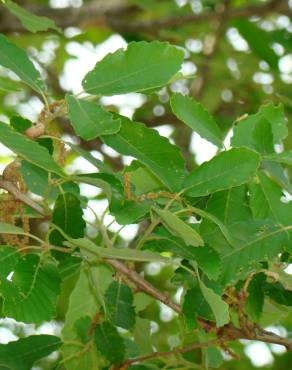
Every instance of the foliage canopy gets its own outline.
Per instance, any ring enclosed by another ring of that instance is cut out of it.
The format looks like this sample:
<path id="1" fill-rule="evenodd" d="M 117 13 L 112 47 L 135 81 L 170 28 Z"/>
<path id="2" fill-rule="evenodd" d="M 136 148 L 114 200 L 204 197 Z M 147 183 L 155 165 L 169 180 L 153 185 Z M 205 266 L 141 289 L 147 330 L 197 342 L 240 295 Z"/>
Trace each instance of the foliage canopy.
<path id="1" fill-rule="evenodd" d="M 289 91 L 292 71 L 285 72 L 285 59 L 291 62 L 291 24 L 286 12 L 292 13 L 287 1 L 199 1 L 185 5 L 170 1 L 127 1 L 101 11 L 99 2 L 86 2 L 79 8 L 71 8 L 72 24 L 62 16 L 63 12 L 44 3 L 25 8 L 9 0 L 1 5 L 7 20 L 0 24 L 0 92 L 1 105 L 0 142 L 12 152 L 2 159 L 3 173 L 0 178 L 0 311 L 4 326 L 12 319 L 17 340 L 0 345 L 0 367 L 15 370 L 29 370 L 36 364 L 44 369 L 90 370 L 213 369 L 236 369 L 252 367 L 244 351 L 246 345 L 241 339 L 281 345 L 286 352 L 274 358 L 275 368 L 288 366 L 292 351 L 291 326 L 292 285 L 286 269 L 291 262 L 292 236 L 291 168 L 292 164 L 291 95 Z M 119 32 L 127 43 L 126 47 L 108 53 L 83 75 L 81 93 L 63 87 L 59 78 L 68 61 L 70 45 L 88 43 L 95 45 L 108 39 L 114 32 Z M 192 136 L 215 152 L 203 162 L 194 160 L 190 145 Z M 117 96 L 140 100 L 140 106 L 129 115 L 117 107 Z M 58 328 L 53 335 L 37 333 L 37 328 L 47 322 Z M 24 112 L 32 101 L 38 101 L 38 114 L 33 118 Z M 280 336 L 264 328 L 275 324 L 289 333 Z M 90 20 L 94 16 L 107 22 L 106 26 L 92 27 Z M 172 135 L 163 135 L 159 126 L 166 124 L 172 129 Z M 196 22 L 197 39 L 191 39 L 192 22 Z M 89 24 L 77 24 L 76 18 L 86 16 Z M 53 49 L 53 57 L 44 58 L 46 47 Z M 26 334 L 32 323 L 36 334 Z M 83 166 L 73 165 L 76 159 L 82 160 Z M 136 21 L 128 22 L 133 14 Z M 44 9 L 51 18 L 44 17 Z"/>

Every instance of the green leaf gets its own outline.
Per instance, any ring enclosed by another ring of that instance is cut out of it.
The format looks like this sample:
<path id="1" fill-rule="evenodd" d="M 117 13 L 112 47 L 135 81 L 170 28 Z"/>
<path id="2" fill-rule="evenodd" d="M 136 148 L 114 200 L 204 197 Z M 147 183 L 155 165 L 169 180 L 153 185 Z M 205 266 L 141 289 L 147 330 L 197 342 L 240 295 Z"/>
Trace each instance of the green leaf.
<path id="1" fill-rule="evenodd" d="M 150 304 L 154 302 L 154 298 L 142 292 L 137 292 L 139 293 L 135 293 L 134 298 L 134 302 L 135 310 L 137 313 L 146 309 Z"/>
<path id="2" fill-rule="evenodd" d="M 109 166 L 105 163 L 104 163 L 100 160 L 96 158 L 89 152 L 88 151 L 81 148 L 79 146 L 66 141 L 64 143 L 70 147 L 73 151 L 77 153 L 84 158 L 90 163 L 92 164 L 102 172 L 106 173 L 113 174 L 113 171 L 110 166 Z"/>
<path id="3" fill-rule="evenodd" d="M 40 75 L 26 54 L 25 51 L 19 48 L 8 40 L 4 35 L 0 34 L 0 65 L 13 71 L 22 81 L 28 85 L 33 89 L 40 93 L 44 90 L 44 84 L 40 79 Z"/>
<path id="4" fill-rule="evenodd" d="M 133 122 L 127 118 L 122 116 L 118 116 L 121 118 L 121 129 L 117 134 L 104 136 L 102 138 L 105 144 L 111 147 L 121 154 L 124 155 L 132 156 L 137 159 L 153 172 L 171 191 L 176 191 L 180 189 L 182 181 L 185 175 L 185 164 L 178 148 L 170 143 L 165 137 L 160 136 L 156 130 L 147 128 L 142 123 Z"/>
<path id="5" fill-rule="evenodd" d="M 264 287 L 266 279 L 266 278 L 265 274 L 261 273 L 254 276 L 254 277 L 249 284 L 247 292 L 248 292 L 248 296 L 245 303 L 245 311 L 248 313 L 252 320 L 256 322 L 259 321 L 263 309 L 264 301 Z"/>
<path id="6" fill-rule="evenodd" d="M 42 196 L 47 197 L 51 199 L 52 194 L 54 199 L 57 197 L 59 193 L 58 189 L 49 184 L 49 173 L 43 169 L 25 160 L 21 160 L 21 166 L 19 170 L 27 189 L 36 194 Z"/>
<path id="7" fill-rule="evenodd" d="M 187 328 L 190 330 L 194 329 L 197 325 L 196 323 L 197 317 L 201 317 L 210 320 L 214 320 L 214 316 L 212 311 L 210 307 L 202 293 L 201 289 L 196 286 L 186 292 L 184 298 L 182 307 L 182 311 L 185 317 L 186 321 Z"/>
<path id="8" fill-rule="evenodd" d="M 288 191 L 291 195 L 292 193 L 292 186 L 290 181 L 282 166 L 278 163 L 273 162 L 269 162 L 263 161 L 262 164 L 264 169 L 274 181 L 284 189 Z"/>
<path id="9" fill-rule="evenodd" d="M 101 257 L 108 258 L 113 258 L 131 261 L 144 262 L 164 262 L 168 261 L 168 258 L 160 256 L 158 253 L 154 253 L 143 251 L 127 248 L 108 248 L 104 249 L 99 248 L 98 251 Z"/>
<path id="10" fill-rule="evenodd" d="M 279 125 L 278 121 L 273 121 L 273 125 L 266 117 L 259 115 L 259 117 L 253 126 L 252 135 L 252 146 L 264 157 L 274 152 L 273 135 L 272 128 L 277 127 L 275 124 Z M 280 164 L 275 162 L 263 161 L 262 166 L 277 183 L 281 186 L 286 189 L 291 193 L 292 191 L 292 187 L 289 180 Z M 271 112 L 272 118 L 274 110 L 267 110 L 267 112 Z"/>
<path id="11" fill-rule="evenodd" d="M 218 147 L 222 147 L 223 143 L 222 138 L 222 134 L 216 122 L 212 116 L 206 111 L 202 105 L 191 98 L 180 94 L 174 94 L 171 99 L 171 106 L 172 110 L 177 117 L 186 124 L 194 131 L 198 133 L 201 137 L 209 141 Z"/>
<path id="12" fill-rule="evenodd" d="M 34 141 L 29 139 L 21 134 L 15 131 L 8 125 L 4 123 L 0 122 L 0 142 L 6 146 L 18 155 L 23 158 L 41 168 L 49 172 L 52 172 L 64 178 L 64 174 L 62 170 L 59 166 L 53 159 L 49 153 L 45 148 Z"/>
<path id="13" fill-rule="evenodd" d="M 112 258 L 132 261 L 149 262 L 167 262 L 168 258 L 160 256 L 159 254 L 127 248 L 123 248 L 109 247 L 105 248 L 99 247 L 89 239 L 82 238 L 80 239 L 72 239 L 68 242 L 64 242 L 64 244 L 73 247 L 78 247 L 89 253 L 91 255 L 97 257 L 108 258 Z"/>
<path id="14" fill-rule="evenodd" d="M 66 370 L 100 369 L 97 351 L 93 345 L 86 352 L 84 349 L 86 344 L 80 347 L 80 334 L 76 327 L 76 322 L 85 316 L 89 316 L 92 320 L 103 305 L 102 301 L 104 293 L 112 279 L 112 274 L 110 269 L 104 264 L 95 265 L 88 268 L 85 262 L 83 262 L 78 279 L 70 296 L 69 305 L 66 315 L 64 326 L 62 330 L 61 336 L 64 343 L 61 348 L 61 352 L 64 359 L 67 359 L 66 364 Z M 81 350 L 82 353 L 77 356 L 73 356 Z"/>
<path id="15" fill-rule="evenodd" d="M 120 179 L 120 175 L 115 175 L 108 173 L 93 173 L 78 176 L 74 176 L 73 179 L 78 181 L 83 182 L 99 187 L 103 189 L 109 201 L 109 208 L 110 212 L 115 218 L 117 222 L 121 225 L 125 225 L 134 223 L 140 220 L 145 214 L 149 212 L 153 202 L 146 200 L 142 202 L 141 201 L 131 200 L 130 201 L 125 198 L 125 194 L 124 187 Z"/>
<path id="16" fill-rule="evenodd" d="M 129 167 L 130 171 L 130 181 L 133 186 L 134 186 L 135 190 L 135 195 L 138 196 L 163 188 L 163 184 L 146 168 L 137 161 L 133 161 Z"/>
<path id="17" fill-rule="evenodd" d="M 223 152 L 209 161 L 204 163 L 198 168 L 192 171 L 186 178 L 182 186 L 186 189 L 186 194 L 193 197 L 204 196 L 218 191 L 227 189 L 238 186 L 247 182 L 255 172 L 259 164 L 260 157 L 254 152 L 244 148 L 238 148 Z"/>
<path id="18" fill-rule="evenodd" d="M 191 207 L 190 210 L 191 210 L 196 214 L 202 217 L 202 218 L 212 222 L 213 223 L 218 226 L 221 232 L 229 243 L 231 245 L 235 244 L 230 233 L 228 229 L 224 223 L 218 218 L 212 214 L 201 209 L 193 207 Z M 202 228 L 203 227 L 200 227 L 200 231 Z"/>
<path id="19" fill-rule="evenodd" d="M 222 245 L 227 245 L 226 240 L 231 246 L 235 246 L 235 241 L 233 238 L 229 229 L 229 225 L 238 222 L 252 220 L 252 214 L 248 204 L 247 193 L 247 188 L 245 184 L 241 186 L 218 192 L 211 195 L 207 203 L 206 211 L 196 211 L 203 219 L 200 225 L 200 231 L 206 242 L 222 254 L 223 249 Z"/>
<path id="20" fill-rule="evenodd" d="M 8 275 L 12 272 L 20 257 L 19 253 L 15 248 L 1 245 L 0 248 L 0 279 L 6 279 Z M 0 230 L 1 228 L 1 223 L 0 225 Z M 1 230 L 0 233 L 1 235 Z"/>
<path id="21" fill-rule="evenodd" d="M 21 228 L 8 223 L 6 223 L 0 222 L 0 234 L 10 234 L 23 235 L 27 235 L 27 233 Z"/>
<path id="22" fill-rule="evenodd" d="M 6 93 L 15 92 L 22 90 L 22 85 L 20 82 L 11 80 L 10 78 L 7 78 L 0 76 L 0 91 L 1 91 Z"/>
<path id="23" fill-rule="evenodd" d="M 225 284 L 237 281 L 246 277 L 249 272 L 259 268 L 259 262 L 274 258 L 288 243 L 287 236 L 288 227 L 284 227 L 280 225 L 276 225 L 267 220 L 263 221 L 256 220 L 247 222 L 242 222 L 236 223 L 230 226 L 233 236 L 236 241 L 236 247 L 230 248 L 224 251 L 221 256 L 222 266 L 222 272 L 220 280 Z"/>
<path id="24" fill-rule="evenodd" d="M 252 210 L 254 217 L 260 219 L 268 219 L 273 220 L 278 223 L 282 225 L 288 226 L 292 224 L 292 218 L 291 220 L 292 210 L 292 202 L 285 203 L 280 199 L 284 196 L 282 189 L 267 176 L 263 172 L 259 172 L 257 178 L 252 182 L 251 182 L 249 187 L 250 191 L 250 206 Z"/>
<path id="25" fill-rule="evenodd" d="M 57 297 L 60 291 L 60 278 L 56 267 L 51 263 L 42 263 L 39 257 L 33 254 L 29 254 L 19 260 L 14 269 L 11 280 L 3 279 L 0 288 L 0 292 L 4 299 L 4 312 L 7 317 L 12 317 L 16 320 L 31 323 L 39 323 L 43 321 L 52 319 L 55 315 Z"/>
<path id="26" fill-rule="evenodd" d="M 233 135 L 231 139 L 231 145 L 234 147 L 247 147 L 253 149 L 255 149 L 253 134 L 254 129 L 256 124 L 262 117 L 262 116 L 259 112 L 255 115 L 252 115 L 248 116 L 240 121 L 236 124 L 235 125 L 233 129 Z"/>
<path id="27" fill-rule="evenodd" d="M 105 174 L 97 174 L 93 173 L 95 174 L 88 174 L 76 176 L 72 176 L 71 179 L 79 183 L 83 183 L 98 187 L 99 188 L 103 190 L 109 200 L 111 200 L 112 196 L 112 190 L 115 190 L 111 188 L 111 182 L 109 181 L 104 181 L 104 178 L 99 176 Z M 114 177 L 110 180 L 114 179 Z"/>
<path id="28" fill-rule="evenodd" d="M 221 265 L 219 254 L 212 248 L 208 246 L 193 248 L 191 248 L 187 245 L 180 239 L 173 236 L 166 230 L 161 228 L 156 230 L 154 238 L 147 241 L 146 242 L 143 247 L 144 249 L 151 250 L 159 252 L 171 252 L 176 256 L 181 257 L 187 259 L 196 261 L 198 265 L 203 272 L 207 275 L 209 279 L 217 279 L 220 272 L 220 263 Z"/>
<path id="29" fill-rule="evenodd" d="M 197 263 L 202 272 L 207 275 L 208 278 L 216 280 L 220 274 L 221 264 L 220 256 L 218 254 L 214 249 L 209 246 L 205 246 L 204 248 L 197 248 L 193 251 L 194 256 L 193 258 Z"/>
<path id="30" fill-rule="evenodd" d="M 255 150 L 254 136 L 253 132 L 257 123 L 262 119 L 266 120 L 270 123 L 273 136 L 273 140 L 274 144 L 280 144 L 282 140 L 286 138 L 288 134 L 287 122 L 284 113 L 283 105 L 279 104 L 278 106 L 269 103 L 262 106 L 256 114 L 248 116 L 247 118 L 242 120 L 234 126 L 233 136 L 231 140 L 232 146 L 237 147 L 247 147 Z"/>
<path id="31" fill-rule="evenodd" d="M 22 7 L 10 0 L 4 0 L 3 6 L 7 9 L 19 19 L 22 24 L 24 28 L 33 33 L 41 31 L 45 31 L 49 29 L 53 29 L 59 32 L 62 30 L 56 26 L 54 21 L 46 17 L 42 16 L 37 16 L 31 13 Z"/>
<path id="32" fill-rule="evenodd" d="M 274 325 L 275 321 L 277 324 L 279 321 L 286 320 L 289 316 L 291 313 L 291 309 L 289 308 L 274 302 L 266 299 L 265 302 L 262 315 L 261 317 L 261 321 L 260 321 L 262 326 L 266 327 L 270 325 Z"/>
<path id="33" fill-rule="evenodd" d="M 288 226 L 292 224 L 292 219 L 288 215 L 292 215 L 292 202 L 286 202 L 281 200 L 284 195 L 282 189 L 273 181 L 262 172 L 259 172 L 257 179 L 250 183 L 249 190 L 250 188 L 250 206 L 252 210 L 253 214 L 255 218 L 264 219 L 268 219 L 273 220 L 280 225 Z M 287 233 L 288 240 L 286 248 L 287 251 L 290 251 L 292 247 L 292 230 L 288 230 Z"/>
<path id="34" fill-rule="evenodd" d="M 55 203 L 53 212 L 52 217 L 52 223 L 56 225 L 60 228 L 69 236 L 73 238 L 79 238 L 84 236 L 84 231 L 86 224 L 82 217 L 83 213 L 80 203 L 80 201 L 73 193 L 67 192 L 59 195 Z M 52 244 L 62 246 L 62 244 L 65 239 L 58 230 L 54 230 L 50 235 L 50 241 Z"/>
<path id="35" fill-rule="evenodd" d="M 221 354 L 220 350 L 215 347 L 210 347 L 206 349 L 205 357 L 206 359 L 206 367 L 207 369 L 212 368 L 219 368 L 222 364 L 224 360 L 223 359 L 222 352 Z"/>
<path id="36" fill-rule="evenodd" d="M 229 322 L 230 320 L 229 311 L 229 307 L 227 303 L 223 301 L 223 299 L 210 288 L 205 285 L 202 280 L 199 280 L 200 289 L 201 289 L 203 295 L 210 307 L 214 315 L 216 322 L 216 326 L 219 327 L 223 326 Z"/>
<path id="37" fill-rule="evenodd" d="M 254 131 L 253 129 L 252 135 L 254 142 L 254 146 L 256 150 L 260 153 L 264 154 L 271 153 L 274 151 L 273 142 L 273 136 L 270 122 L 266 119 L 263 117 L 256 122 L 254 126 Z"/>
<path id="38" fill-rule="evenodd" d="M 101 61 L 97 63 L 93 70 L 86 75 L 82 83 L 84 90 L 91 94 L 112 95 L 133 92 L 142 92 L 160 87 L 166 84 L 180 68 L 184 57 L 183 51 L 167 43 L 156 41 L 149 43 L 142 41 L 140 42 L 133 42 L 129 44 L 126 51 L 119 49 L 114 54 L 109 54 Z"/>
<path id="39" fill-rule="evenodd" d="M 264 117 L 262 117 L 255 123 L 254 128 L 252 132 L 253 143 L 254 147 L 257 151 L 265 156 L 266 155 L 274 152 L 273 136 L 272 129 L 270 122 Z M 270 162 L 264 161 L 262 164 L 263 167 L 275 180 L 278 183 L 290 192 L 291 192 L 292 187 L 289 180 L 284 172 L 283 168 L 277 163 Z"/>
<path id="40" fill-rule="evenodd" d="M 158 370 L 159 368 L 157 367 L 141 365 L 133 365 L 129 367 L 128 370 Z"/>
<path id="41" fill-rule="evenodd" d="M 112 324 L 105 322 L 96 327 L 94 334 L 94 338 L 97 350 L 104 356 L 113 364 L 119 363 L 123 361 L 125 353 L 125 345 L 123 339 L 119 335 L 116 328 Z"/>
<path id="42" fill-rule="evenodd" d="M 249 46 L 254 53 L 261 59 L 265 60 L 269 64 L 271 68 L 278 69 L 278 59 L 279 59 L 277 55 L 272 48 L 271 45 L 273 41 L 270 37 L 268 32 L 256 26 L 255 24 L 244 18 L 241 18 L 234 21 L 235 26 L 238 30 L 242 37 L 248 42 Z"/>
<path id="43" fill-rule="evenodd" d="M 135 327 L 133 331 L 133 334 L 134 340 L 141 352 L 141 354 L 149 354 L 153 352 L 151 338 L 150 339 L 151 331 L 151 321 L 137 316 L 136 319 Z"/>
<path id="44" fill-rule="evenodd" d="M 110 205 L 110 212 L 115 218 L 117 222 L 121 225 L 126 225 L 130 224 L 137 223 L 149 212 L 152 206 L 152 202 L 148 201 L 149 202 L 145 201 L 143 203 L 138 201 L 129 201 L 125 200 L 122 205 L 119 205 L 113 206 L 113 204 Z"/>
<path id="45" fill-rule="evenodd" d="M 66 95 L 66 102 L 68 107 L 68 111 L 71 123 L 74 128 L 76 134 L 82 138 L 86 140 L 91 140 L 103 135 L 113 134 L 118 132 L 120 128 L 121 124 L 119 118 L 114 118 L 110 112 L 105 111 L 102 107 L 98 105 L 94 102 L 83 100 L 77 99 L 71 95 Z"/>
<path id="46" fill-rule="evenodd" d="M 20 116 L 13 116 L 10 120 L 10 126 L 16 131 L 23 133 L 29 128 L 32 126 L 32 122 L 31 121 Z"/>
<path id="47" fill-rule="evenodd" d="M 74 183 L 71 181 L 67 181 L 57 186 L 55 182 L 49 180 L 58 180 L 61 178 L 57 175 L 48 173 L 48 172 L 41 168 L 27 161 L 23 160 L 22 159 L 21 164 L 19 171 L 25 184 L 29 191 L 45 198 L 50 201 L 55 201 L 61 191 L 66 192 L 70 192 L 79 195 L 80 190 L 78 184 Z"/>
<path id="48" fill-rule="evenodd" d="M 91 328 L 92 322 L 91 318 L 88 316 L 84 316 L 77 320 L 74 325 L 79 337 L 82 341 L 84 343 L 88 342 L 90 339 L 89 332 Z"/>
<path id="49" fill-rule="evenodd" d="M 138 356 L 139 356 L 140 352 L 138 347 L 134 340 L 130 339 L 126 337 L 124 338 L 124 342 L 126 349 L 125 354 L 125 358 L 132 358 Z"/>
<path id="50" fill-rule="evenodd" d="M 272 128 L 274 145 L 275 144 L 280 144 L 288 135 L 288 130 L 287 119 L 285 116 L 284 107 L 282 103 L 277 104 L 279 105 L 274 105 L 273 103 L 269 103 L 264 105 L 259 109 L 259 113 L 263 115 L 270 123 Z"/>
<path id="51" fill-rule="evenodd" d="M 248 204 L 247 191 L 247 186 L 245 185 L 240 186 L 212 194 L 208 200 L 206 211 L 217 217 L 224 225 L 229 225 L 235 222 L 246 221 L 252 218 L 251 211 Z"/>
<path id="52" fill-rule="evenodd" d="M 80 257 L 77 257 L 70 255 L 65 258 L 59 262 L 58 267 L 58 268 L 62 281 L 68 278 L 68 279 L 72 278 L 73 279 L 75 278 L 75 274 L 80 270 L 80 267 L 82 260 Z"/>
<path id="53" fill-rule="evenodd" d="M 109 206 L 110 213 L 114 216 L 117 222 L 121 225 L 133 224 L 133 223 L 137 222 L 149 212 L 153 202 L 146 200 L 142 202 L 140 201 L 130 201 L 125 198 L 125 194 L 124 187 L 119 177 L 109 173 L 94 173 L 90 174 L 86 174 L 78 176 L 70 177 L 75 181 L 87 183 L 98 187 L 103 189 L 110 203 Z"/>
<path id="54" fill-rule="evenodd" d="M 154 210 L 162 220 L 164 225 L 173 235 L 177 236 L 183 240 L 186 243 L 184 244 L 196 247 L 204 245 L 204 242 L 200 235 L 189 225 L 174 214 L 167 210 L 162 210 L 154 207 Z"/>
<path id="55" fill-rule="evenodd" d="M 0 363 L 1 369 L 14 370 L 29 370 L 33 368 L 33 364 L 37 361 L 55 351 L 59 348 L 61 344 L 61 340 L 57 337 L 52 335 L 33 335 L 25 338 L 21 338 L 16 341 L 9 342 L 8 344 L 0 344 Z"/>
<path id="56" fill-rule="evenodd" d="M 270 105 L 264 107 L 255 115 L 246 120 L 246 124 L 247 124 L 243 130 L 238 128 L 234 130 L 233 145 L 240 146 L 247 146 L 257 151 L 263 155 L 266 155 L 274 152 L 274 148 L 273 139 L 274 135 L 273 128 L 276 129 L 281 126 L 280 118 L 276 119 L 279 115 L 279 109 Z M 275 180 L 279 184 L 290 192 L 292 192 L 292 187 L 289 180 L 280 164 L 266 161 L 265 160 L 262 164 L 264 168 Z M 270 120 L 274 117 L 274 121 Z"/>
<path id="57" fill-rule="evenodd" d="M 292 151 L 283 151 L 285 152 L 268 154 L 264 156 L 263 157 L 264 160 L 269 161 L 286 164 L 288 165 L 292 165 Z"/>
<path id="58" fill-rule="evenodd" d="M 264 290 L 265 294 L 269 297 L 275 302 L 282 305 L 288 306 L 292 307 L 292 291 L 284 288 L 282 284 L 278 282 L 271 284 L 266 283 L 264 286 Z"/>
<path id="59" fill-rule="evenodd" d="M 113 325 L 121 327 L 125 329 L 130 329 L 134 327 L 135 321 L 135 311 L 133 305 L 133 297 L 131 289 L 128 286 L 114 280 L 110 285 L 105 293 L 105 301 L 106 313 L 109 320 Z"/>

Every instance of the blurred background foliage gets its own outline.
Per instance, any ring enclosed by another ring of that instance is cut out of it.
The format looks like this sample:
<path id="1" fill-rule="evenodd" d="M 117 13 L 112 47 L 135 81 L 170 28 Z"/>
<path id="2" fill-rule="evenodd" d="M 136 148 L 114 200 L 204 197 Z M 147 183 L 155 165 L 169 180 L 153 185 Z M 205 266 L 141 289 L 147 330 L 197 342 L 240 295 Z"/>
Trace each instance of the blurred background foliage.
<path id="1" fill-rule="evenodd" d="M 0 32 L 6 35 L 15 43 L 26 50 L 46 80 L 49 89 L 48 94 L 52 101 L 62 99 L 67 92 L 78 93 L 81 89 L 80 82 L 87 71 L 106 54 L 133 41 L 157 39 L 174 43 L 185 50 L 185 60 L 181 74 L 169 87 L 148 95 L 136 94 L 109 98 L 101 97 L 101 103 L 151 127 L 157 128 L 160 133 L 169 137 L 180 146 L 190 169 L 215 154 L 216 148 L 204 141 L 176 119 L 170 112 L 169 99 L 170 92 L 188 93 L 201 102 L 214 117 L 227 136 L 231 137 L 233 124 L 244 115 L 256 113 L 260 105 L 270 102 L 283 106 L 290 126 L 290 133 L 285 142 L 285 149 L 292 149 L 292 24 L 290 18 L 292 14 L 292 2 L 287 0 L 229 0 L 223 1 L 209 0 L 49 0 L 30 1 L 24 0 L 16 3 L 38 15 L 44 15 L 54 20 L 64 32 L 30 33 L 26 31 L 16 17 L 0 5 Z M 13 115 L 21 115 L 35 121 L 42 107 L 41 99 L 26 87 L 16 81 L 16 77 L 2 67 L 0 73 L 0 121 L 8 121 Z M 235 343 L 233 346 L 237 353 L 242 353 L 240 361 L 230 359 L 221 366 L 221 359 L 209 366 L 229 370 L 251 369 L 256 366 L 278 370 L 291 368 L 291 353 L 284 353 L 276 346 Z M 158 350 L 167 350 L 179 340 L 176 335 L 179 322 L 165 310 L 159 311 L 156 305 L 150 305 L 143 314 L 158 324 L 159 329 L 152 328 L 154 341 Z M 83 142 L 78 139 L 81 146 L 104 158 L 114 169 L 119 170 L 129 159 L 120 157 L 97 139 Z M 171 290 L 174 286 L 167 283 L 174 273 L 168 267 L 149 266 L 145 273 L 151 282 L 158 287 Z M 276 329 L 282 334 L 292 329 L 292 315 L 277 316 L 277 306 L 267 306 L 262 319 L 265 326 L 269 325 L 268 317 L 272 312 L 278 323 Z M 0 332 L 9 330 L 18 336 L 27 335 L 30 329 L 11 322 L 1 322 Z M 55 128 L 69 140 L 75 140 L 71 127 L 64 118 L 55 122 Z M 59 320 L 63 317 L 68 295 L 74 284 L 74 278 L 63 287 L 63 294 L 60 299 Z M 81 172 L 83 164 L 74 153 L 67 152 L 66 163 L 72 171 Z M 0 152 L 0 167 L 1 171 L 11 160 L 11 153 L 1 145 Z M 92 195 L 92 200 L 103 200 L 103 194 Z M 54 332 L 59 330 L 57 324 Z"/>

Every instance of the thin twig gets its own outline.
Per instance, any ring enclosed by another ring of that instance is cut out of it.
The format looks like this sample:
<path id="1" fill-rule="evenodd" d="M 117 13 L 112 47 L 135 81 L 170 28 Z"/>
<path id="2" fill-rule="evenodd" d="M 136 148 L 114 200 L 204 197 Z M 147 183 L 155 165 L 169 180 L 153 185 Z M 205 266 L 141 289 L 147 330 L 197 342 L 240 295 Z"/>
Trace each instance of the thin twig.
<path id="1" fill-rule="evenodd" d="M 147 360 L 156 358 L 170 356 L 190 352 L 196 349 L 201 348 L 205 348 L 218 345 L 221 341 L 217 339 L 215 339 L 208 342 L 202 343 L 194 343 L 185 347 L 181 348 L 176 348 L 172 350 L 168 351 L 155 352 L 148 355 L 142 356 L 127 360 L 121 365 L 123 366 L 127 365 L 131 365 L 135 363 L 139 363 Z"/>
<path id="2" fill-rule="evenodd" d="M 10 193 L 17 200 L 18 200 L 27 205 L 41 215 L 47 218 L 50 216 L 45 212 L 43 208 L 26 195 L 21 192 L 20 191 L 12 182 L 6 180 L 5 181 L 1 175 L 0 177 L 0 188 L 2 188 Z"/>
<path id="3" fill-rule="evenodd" d="M 104 260 L 117 270 L 117 271 L 126 276 L 142 291 L 168 306 L 178 313 L 181 313 L 181 307 L 173 301 L 171 297 L 161 292 L 154 287 L 136 272 L 136 271 L 129 268 L 123 263 L 117 260 L 113 259 L 106 259 Z"/>

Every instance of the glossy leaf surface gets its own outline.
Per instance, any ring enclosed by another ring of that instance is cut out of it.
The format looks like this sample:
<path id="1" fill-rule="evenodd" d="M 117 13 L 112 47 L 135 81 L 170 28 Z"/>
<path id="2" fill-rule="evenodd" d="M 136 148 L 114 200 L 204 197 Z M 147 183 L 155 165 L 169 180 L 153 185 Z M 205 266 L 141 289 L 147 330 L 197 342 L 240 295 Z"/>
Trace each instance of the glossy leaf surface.
<path id="1" fill-rule="evenodd" d="M 183 60 L 183 52 L 170 44 L 157 41 L 149 43 L 142 41 L 140 42 L 134 42 L 130 43 L 125 51 L 121 49 L 112 54 L 108 54 L 103 60 L 97 63 L 93 70 L 86 75 L 83 81 L 83 86 L 86 92 L 93 94 L 100 94 L 109 95 L 122 94 L 130 92 L 142 92 L 165 85 L 180 68 Z"/>
<path id="2" fill-rule="evenodd" d="M 73 127 L 77 135 L 86 140 L 91 140 L 102 135 L 113 134 L 119 131 L 120 127 L 120 121 L 117 117 L 115 120 L 111 113 L 106 111 L 100 106 L 93 102 L 84 100 L 78 99 L 71 95 L 66 95 L 66 101 L 68 106 L 69 116 Z"/>

